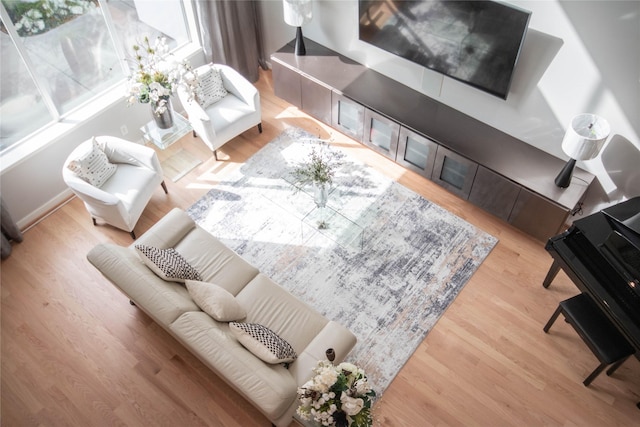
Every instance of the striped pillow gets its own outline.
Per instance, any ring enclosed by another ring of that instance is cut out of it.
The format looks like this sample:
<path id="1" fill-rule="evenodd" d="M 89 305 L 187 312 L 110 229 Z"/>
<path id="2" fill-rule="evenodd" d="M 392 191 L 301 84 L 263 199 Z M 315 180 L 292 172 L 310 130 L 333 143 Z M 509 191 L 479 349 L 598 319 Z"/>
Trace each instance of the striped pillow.
<path id="1" fill-rule="evenodd" d="M 164 280 L 183 283 L 187 280 L 196 280 L 201 281 L 202 279 L 199 273 L 188 263 L 186 259 L 173 248 L 160 249 L 150 246 L 138 244 L 135 248 L 138 252 L 143 262 L 157 275 Z"/>
<path id="2" fill-rule="evenodd" d="M 230 322 L 229 325 L 231 331 L 238 340 L 246 349 L 265 362 L 270 364 L 287 363 L 293 362 L 298 357 L 292 346 L 268 327 L 255 323 Z"/>

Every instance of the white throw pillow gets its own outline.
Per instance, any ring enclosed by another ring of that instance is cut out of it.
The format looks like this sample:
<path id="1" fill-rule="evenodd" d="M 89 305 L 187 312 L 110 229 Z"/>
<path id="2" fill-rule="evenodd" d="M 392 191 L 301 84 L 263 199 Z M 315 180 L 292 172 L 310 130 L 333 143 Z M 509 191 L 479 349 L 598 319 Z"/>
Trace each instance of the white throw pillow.
<path id="1" fill-rule="evenodd" d="M 164 280 L 183 283 L 188 279 L 193 280 L 202 280 L 200 275 L 174 248 L 160 249 L 150 246 L 138 244 L 134 246 L 143 262 L 157 275 Z"/>
<path id="2" fill-rule="evenodd" d="M 246 317 L 246 313 L 245 309 L 241 307 L 233 295 L 223 288 L 215 284 L 194 280 L 186 280 L 185 285 L 191 297 L 198 306 L 206 313 L 214 319 L 221 322 L 226 322 L 239 320 Z"/>
<path id="3" fill-rule="evenodd" d="M 198 75 L 198 81 L 195 92 L 196 100 L 201 107 L 206 109 L 208 107 L 224 98 L 228 93 L 224 86 L 221 74 L 215 67 L 209 67 L 206 71 Z"/>
<path id="4" fill-rule="evenodd" d="M 75 172 L 78 176 L 92 185 L 99 188 L 114 174 L 117 168 L 114 164 L 110 163 L 109 160 L 103 150 L 94 137 L 90 148 L 78 158 L 72 160 L 68 163 L 68 167 L 71 171 Z"/>
<path id="5" fill-rule="evenodd" d="M 230 329 L 234 335 L 243 346 L 257 357 L 267 363 L 273 364 L 284 363 L 289 363 L 293 361 L 297 358 L 296 352 L 288 342 L 280 337 L 270 329 L 265 326 L 255 323 L 251 323 L 229 322 Z"/>

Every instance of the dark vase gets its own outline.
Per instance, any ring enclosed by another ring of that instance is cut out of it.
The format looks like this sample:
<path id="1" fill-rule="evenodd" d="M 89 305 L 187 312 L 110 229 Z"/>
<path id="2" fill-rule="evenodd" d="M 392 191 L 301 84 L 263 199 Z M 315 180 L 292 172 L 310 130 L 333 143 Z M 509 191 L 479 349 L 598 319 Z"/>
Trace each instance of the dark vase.
<path id="1" fill-rule="evenodd" d="M 151 113 L 158 128 L 163 129 L 168 129 L 172 127 L 173 123 L 172 108 L 170 99 L 167 99 L 166 109 L 163 113 L 159 114 L 156 113 L 156 109 L 157 107 L 156 103 L 152 102 L 150 103 L 151 107 Z"/>

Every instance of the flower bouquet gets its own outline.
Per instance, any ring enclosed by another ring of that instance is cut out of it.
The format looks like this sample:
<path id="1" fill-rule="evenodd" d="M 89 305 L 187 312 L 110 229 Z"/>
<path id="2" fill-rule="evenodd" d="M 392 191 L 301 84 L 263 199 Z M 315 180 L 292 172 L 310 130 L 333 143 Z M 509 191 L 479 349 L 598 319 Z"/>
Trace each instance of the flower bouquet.
<path id="1" fill-rule="evenodd" d="M 350 363 L 343 362 L 335 367 L 330 361 L 319 361 L 314 371 L 314 377 L 298 389 L 298 398 L 301 404 L 297 410 L 297 414 L 304 420 L 312 420 L 324 426 L 347 427 L 370 427 L 373 421 L 371 411 L 372 401 L 376 394 L 371 388 L 363 370 Z"/>
<path id="2" fill-rule="evenodd" d="M 143 103 L 151 103 L 153 111 L 158 117 L 167 111 L 169 99 L 178 84 L 186 84 L 192 94 L 195 83 L 186 77 L 188 75 L 192 76 L 190 63 L 186 60 L 180 62 L 173 60 L 168 56 L 169 48 L 165 37 L 160 37 L 152 44 L 147 36 L 141 43 L 133 45 L 133 49 L 136 66 L 132 73 L 129 81 L 128 96 L 128 104 L 130 105 L 136 102 Z"/>

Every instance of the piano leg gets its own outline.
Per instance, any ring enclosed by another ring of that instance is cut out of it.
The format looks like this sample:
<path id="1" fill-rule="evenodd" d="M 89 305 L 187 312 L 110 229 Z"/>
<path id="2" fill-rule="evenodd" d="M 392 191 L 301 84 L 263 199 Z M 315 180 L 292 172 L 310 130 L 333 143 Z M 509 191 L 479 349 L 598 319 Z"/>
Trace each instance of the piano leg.
<path id="1" fill-rule="evenodd" d="M 558 262 L 554 260 L 554 261 L 549 270 L 543 282 L 543 286 L 544 288 L 548 288 L 551 283 L 556 276 L 559 271 L 561 267 L 559 263 Z"/>

